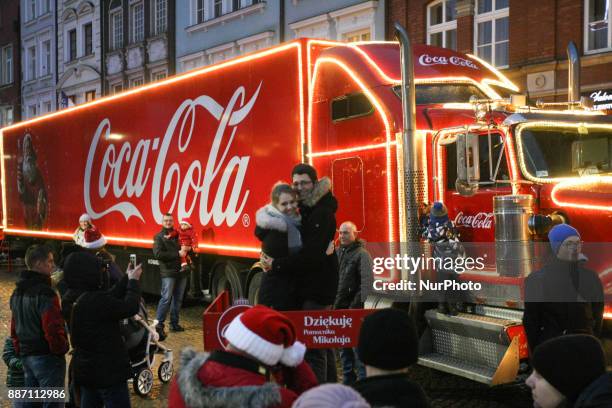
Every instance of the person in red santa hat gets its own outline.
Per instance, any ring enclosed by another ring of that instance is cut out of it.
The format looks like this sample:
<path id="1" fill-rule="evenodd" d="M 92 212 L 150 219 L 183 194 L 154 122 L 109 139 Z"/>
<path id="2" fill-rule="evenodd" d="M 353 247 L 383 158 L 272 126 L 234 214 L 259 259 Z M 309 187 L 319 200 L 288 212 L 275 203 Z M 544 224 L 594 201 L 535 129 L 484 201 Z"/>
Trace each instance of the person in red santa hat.
<path id="1" fill-rule="evenodd" d="M 98 258 L 106 265 L 109 275 L 109 285 L 111 286 L 118 282 L 122 278 L 124 274 L 116 263 L 115 260 L 115 256 L 112 254 L 105 248 L 107 241 L 105 237 L 98 228 L 90 224 L 90 227 L 84 231 L 84 239 L 81 246 L 93 254 Z"/>
<path id="2" fill-rule="evenodd" d="M 291 321 L 283 314 L 264 306 L 258 305 L 235 317 L 225 330 L 225 337 L 229 343 L 225 350 L 209 353 L 198 353 L 190 347 L 181 353 L 180 369 L 171 386 L 167 405 L 172 408 L 195 407 L 236 407 L 245 408 L 290 407 L 300 394 L 317 385 L 317 380 L 311 368 L 303 359 L 306 347 L 296 339 L 296 331 Z"/>
<path id="3" fill-rule="evenodd" d="M 180 227 L 179 230 L 173 230 L 170 234 L 166 235 L 166 239 L 177 237 L 182 251 L 186 252 L 186 255 L 180 257 L 181 265 L 181 270 L 187 269 L 193 262 L 193 257 L 195 254 L 195 249 L 198 245 L 197 236 L 193 227 L 193 225 L 190 219 L 182 218 L 179 223 Z"/>

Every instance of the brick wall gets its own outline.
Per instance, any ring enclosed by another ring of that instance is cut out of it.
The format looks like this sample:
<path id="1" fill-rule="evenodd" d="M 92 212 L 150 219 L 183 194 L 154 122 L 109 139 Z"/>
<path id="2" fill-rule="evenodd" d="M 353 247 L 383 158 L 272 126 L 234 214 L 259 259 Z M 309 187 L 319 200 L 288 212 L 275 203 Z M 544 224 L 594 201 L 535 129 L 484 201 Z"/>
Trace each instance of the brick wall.
<path id="1" fill-rule="evenodd" d="M 13 105 L 14 122 L 19 121 L 21 116 L 21 84 L 20 80 L 21 70 L 20 57 L 19 4 L 19 0 L 2 0 L 0 3 L 0 48 L 12 43 L 13 48 L 13 83 L 6 85 L 0 85 L 0 105 L 4 106 Z"/>

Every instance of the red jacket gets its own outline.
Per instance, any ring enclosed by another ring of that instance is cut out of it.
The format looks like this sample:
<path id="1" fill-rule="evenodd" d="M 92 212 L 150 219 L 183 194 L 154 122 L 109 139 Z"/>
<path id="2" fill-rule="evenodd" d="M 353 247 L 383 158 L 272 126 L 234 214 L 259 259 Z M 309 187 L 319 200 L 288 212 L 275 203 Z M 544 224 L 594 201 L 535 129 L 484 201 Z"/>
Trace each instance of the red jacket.
<path id="1" fill-rule="evenodd" d="M 181 363 L 179 373 L 174 379 L 169 392 L 168 403 L 169 408 L 203 407 L 252 408 L 289 408 L 301 393 L 317 385 L 316 377 L 308 364 L 304 362 L 294 368 L 285 368 L 274 375 L 275 382 L 268 381 L 266 377 L 267 368 L 261 365 L 257 361 L 231 352 L 217 351 L 211 354 L 203 353 L 197 353 L 192 349 L 186 349 L 181 354 Z"/>

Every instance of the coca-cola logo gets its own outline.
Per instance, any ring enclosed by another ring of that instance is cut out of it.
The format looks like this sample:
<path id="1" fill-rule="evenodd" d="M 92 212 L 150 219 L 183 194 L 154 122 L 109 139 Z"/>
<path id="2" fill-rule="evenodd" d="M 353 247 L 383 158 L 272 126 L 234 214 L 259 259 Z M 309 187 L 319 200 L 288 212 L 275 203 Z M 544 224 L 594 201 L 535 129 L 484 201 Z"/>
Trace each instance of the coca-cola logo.
<path id="1" fill-rule="evenodd" d="M 217 338 L 219 342 L 223 347 L 227 347 L 228 342 L 225 336 L 225 333 L 229 325 L 237 316 L 251 308 L 251 305 L 243 305 L 239 304 L 241 305 L 236 305 L 229 308 L 225 311 L 223 313 L 220 317 L 217 324 Z"/>
<path id="2" fill-rule="evenodd" d="M 469 228 L 486 229 L 490 229 L 493 223 L 493 213 L 480 212 L 474 215 L 464 215 L 463 212 L 459 212 L 456 216 L 454 222 L 456 226 L 464 227 Z"/>
<path id="3" fill-rule="evenodd" d="M 420 65 L 424 66 L 443 65 L 451 65 L 470 68 L 473 69 L 479 69 L 473 62 L 467 59 L 460 57 L 456 56 L 452 56 L 448 58 L 444 56 L 432 56 L 428 54 L 424 54 L 419 57 L 419 61 Z"/>
<path id="4" fill-rule="evenodd" d="M 137 141 L 135 147 L 127 140 L 119 146 L 111 142 L 111 122 L 107 117 L 99 123 L 90 145 L 84 179 L 84 200 L 86 211 L 94 220 L 113 212 L 120 212 L 126 221 L 131 217 L 136 217 L 144 222 L 144 217 L 140 209 L 129 200 L 140 196 L 150 188 L 150 210 L 155 221 L 160 225 L 164 212 L 177 213 L 179 218 L 188 217 L 196 210 L 201 225 L 206 225 L 212 220 L 216 227 L 225 222 L 229 226 L 234 225 L 240 217 L 249 195 L 249 190 L 243 191 L 243 183 L 251 156 L 231 156 L 231 148 L 238 126 L 247 116 L 255 104 L 262 85 L 261 82 L 249 100 L 245 101 L 245 87 L 237 87 L 225 108 L 208 95 L 185 100 L 174 113 L 165 131 L 163 138 L 143 139 Z M 202 107 L 218 122 L 206 163 L 195 160 L 190 163 L 176 162 L 166 163 L 170 148 L 176 148 L 179 158 L 188 148 L 195 130 L 201 122 L 197 117 L 203 113 Z M 102 202 L 108 195 L 116 202 L 103 208 L 94 208 L 93 203 Z M 158 153 L 153 167 L 147 165 L 148 155 Z M 99 147 L 101 137 L 110 142 L 103 153 Z M 168 198 L 172 200 L 170 207 L 162 209 L 161 203 Z M 92 173 L 99 175 L 97 186 L 92 186 Z M 100 163 L 99 168 L 93 169 L 94 163 Z"/>

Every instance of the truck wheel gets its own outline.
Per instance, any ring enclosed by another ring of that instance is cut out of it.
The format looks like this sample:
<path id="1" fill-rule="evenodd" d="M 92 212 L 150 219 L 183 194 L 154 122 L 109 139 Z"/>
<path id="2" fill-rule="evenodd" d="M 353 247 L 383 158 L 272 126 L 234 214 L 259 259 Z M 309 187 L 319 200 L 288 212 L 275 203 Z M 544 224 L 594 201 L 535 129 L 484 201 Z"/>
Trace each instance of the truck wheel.
<path id="1" fill-rule="evenodd" d="M 240 282 L 239 269 L 238 264 L 232 261 L 223 261 L 214 265 L 212 269 L 212 283 L 211 287 L 213 299 L 225 290 L 228 290 L 232 301 L 236 299 L 241 298 L 243 293 Z"/>
<path id="2" fill-rule="evenodd" d="M 248 296 L 249 304 L 254 305 L 258 304 L 259 294 L 259 290 L 261 285 L 261 281 L 263 276 L 263 271 L 258 271 L 251 277 L 248 289 Z"/>

